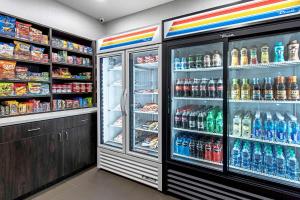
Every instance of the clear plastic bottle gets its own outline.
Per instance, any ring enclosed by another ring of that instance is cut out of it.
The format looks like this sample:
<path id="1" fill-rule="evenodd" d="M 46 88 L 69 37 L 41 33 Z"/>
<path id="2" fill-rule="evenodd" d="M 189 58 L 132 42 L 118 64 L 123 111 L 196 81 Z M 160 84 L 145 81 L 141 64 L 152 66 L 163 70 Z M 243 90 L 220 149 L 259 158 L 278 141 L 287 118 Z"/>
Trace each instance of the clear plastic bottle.
<path id="1" fill-rule="evenodd" d="M 245 141 L 243 146 L 241 156 L 241 166 L 243 169 L 247 169 L 250 170 L 251 168 L 251 145 L 249 141 Z"/>
<path id="2" fill-rule="evenodd" d="M 254 142 L 254 145 L 252 157 L 253 158 L 252 161 L 252 170 L 258 172 L 262 172 L 263 166 L 263 158 L 262 149 L 260 143 L 256 142 L 255 144 Z"/>

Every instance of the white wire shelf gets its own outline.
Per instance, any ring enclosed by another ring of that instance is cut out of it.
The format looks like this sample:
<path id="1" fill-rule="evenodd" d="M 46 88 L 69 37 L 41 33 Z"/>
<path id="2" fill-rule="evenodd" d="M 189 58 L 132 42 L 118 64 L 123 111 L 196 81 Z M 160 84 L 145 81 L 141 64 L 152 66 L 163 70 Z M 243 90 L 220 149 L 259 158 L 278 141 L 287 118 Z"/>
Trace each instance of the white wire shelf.
<path id="1" fill-rule="evenodd" d="M 174 70 L 174 72 L 201 72 L 214 71 L 223 70 L 223 67 L 210 67 L 208 68 L 198 68 L 186 69 Z"/>
<path id="2" fill-rule="evenodd" d="M 270 104 L 300 104 L 300 101 L 284 100 L 237 100 L 229 99 L 229 102 L 232 103 L 255 103 Z"/>
<path id="3" fill-rule="evenodd" d="M 217 136 L 222 137 L 223 135 L 222 133 L 218 133 L 210 132 L 202 131 L 187 129 L 179 128 L 175 128 L 174 126 L 173 130 L 180 131 L 195 133 L 200 134 L 213 136 Z"/>
<path id="4" fill-rule="evenodd" d="M 272 68 L 289 67 L 295 67 L 300 65 L 300 61 L 286 61 L 284 62 L 273 62 L 266 64 L 261 63 L 259 64 L 251 64 L 245 65 L 229 66 L 228 68 L 232 70 L 250 69 L 259 69 Z"/>

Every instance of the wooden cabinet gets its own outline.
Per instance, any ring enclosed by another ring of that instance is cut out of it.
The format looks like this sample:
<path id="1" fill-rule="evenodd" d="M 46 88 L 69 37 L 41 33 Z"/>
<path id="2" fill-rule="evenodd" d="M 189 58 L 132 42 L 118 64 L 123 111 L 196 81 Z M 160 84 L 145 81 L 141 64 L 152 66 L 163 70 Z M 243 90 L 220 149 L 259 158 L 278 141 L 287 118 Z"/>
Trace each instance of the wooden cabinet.
<path id="1" fill-rule="evenodd" d="M 70 175 L 77 170 L 95 163 L 96 159 L 96 123 L 92 122 L 96 118 L 96 114 L 89 114 L 36 122 L 12 126 L 2 127 L 0 129 L 0 199 L 7 200 L 16 198 L 33 191 L 64 176 Z"/>

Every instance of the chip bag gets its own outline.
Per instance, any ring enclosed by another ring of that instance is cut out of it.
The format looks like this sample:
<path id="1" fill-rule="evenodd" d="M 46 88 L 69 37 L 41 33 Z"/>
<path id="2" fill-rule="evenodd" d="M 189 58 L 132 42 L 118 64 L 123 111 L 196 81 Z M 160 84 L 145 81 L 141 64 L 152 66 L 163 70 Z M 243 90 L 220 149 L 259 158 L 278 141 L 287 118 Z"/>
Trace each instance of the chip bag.
<path id="1" fill-rule="evenodd" d="M 23 23 L 17 21 L 16 24 L 16 37 L 22 39 L 29 40 L 30 36 L 30 30 L 31 24 L 27 24 Z"/>
<path id="2" fill-rule="evenodd" d="M 15 83 L 14 85 L 15 95 L 18 96 L 23 96 L 27 94 L 27 85 L 24 83 Z"/>
<path id="3" fill-rule="evenodd" d="M 14 56 L 14 51 L 15 45 L 11 43 L 8 43 L 0 42 L 0 56 L 2 57 L 6 57 L 10 58 Z"/>
<path id="4" fill-rule="evenodd" d="M 40 83 L 30 83 L 32 82 L 28 83 L 28 90 L 29 94 L 34 94 L 32 95 L 41 94 L 42 90 L 41 91 L 42 84 Z"/>
<path id="5" fill-rule="evenodd" d="M 12 83 L 0 83 L 0 96 L 13 96 L 14 94 L 14 84 Z"/>
<path id="6" fill-rule="evenodd" d="M 16 62 L 14 61 L 12 61 L 0 60 L 0 79 L 14 79 L 16 78 L 15 75 Z"/>
<path id="7" fill-rule="evenodd" d="M 26 43 L 15 41 L 14 42 L 15 46 L 16 45 L 14 50 L 14 54 L 16 58 L 21 59 L 29 60 L 30 58 L 30 45 Z"/>
<path id="8" fill-rule="evenodd" d="M 30 34 L 29 32 L 30 37 L 30 41 L 41 43 L 42 43 L 43 35 L 42 36 L 42 31 L 39 30 L 32 27 L 30 27 Z"/>
<path id="9" fill-rule="evenodd" d="M 13 37 L 15 36 L 15 31 L 16 19 L 12 17 L 1 15 L 0 16 L 0 34 L 1 34 Z"/>
<path id="10" fill-rule="evenodd" d="M 34 61 L 41 61 L 43 60 L 43 56 L 44 48 L 40 48 L 32 45 L 31 48 L 31 59 Z"/>

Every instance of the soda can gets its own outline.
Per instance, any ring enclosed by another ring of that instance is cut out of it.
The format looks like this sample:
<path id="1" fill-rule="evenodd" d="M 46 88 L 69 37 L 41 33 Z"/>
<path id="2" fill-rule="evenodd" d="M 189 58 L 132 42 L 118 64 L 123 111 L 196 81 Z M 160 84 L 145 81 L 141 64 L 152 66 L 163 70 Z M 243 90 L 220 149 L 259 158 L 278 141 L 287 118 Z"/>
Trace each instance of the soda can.
<path id="1" fill-rule="evenodd" d="M 196 68 L 202 68 L 203 66 L 203 58 L 204 60 L 203 55 L 196 55 L 196 59 L 195 64 L 196 64 Z"/>
<path id="2" fill-rule="evenodd" d="M 270 63 L 269 62 L 269 46 L 267 45 L 263 45 L 261 48 L 261 63 L 266 64 Z"/>
<path id="3" fill-rule="evenodd" d="M 238 66 L 239 64 L 239 50 L 235 48 L 231 51 L 231 65 L 234 66 Z"/>
<path id="4" fill-rule="evenodd" d="M 211 67 L 211 58 L 210 54 L 206 54 L 204 57 L 204 66 L 205 68 L 210 67 Z"/>
<path id="5" fill-rule="evenodd" d="M 220 67 L 222 64 L 222 59 L 221 55 L 218 51 L 215 51 L 214 55 L 213 53 L 212 64 L 212 65 L 216 67 Z"/>
<path id="6" fill-rule="evenodd" d="M 240 52 L 241 60 L 240 58 L 241 62 L 241 65 L 248 65 L 249 61 L 248 63 L 248 52 L 247 48 L 242 48 Z"/>
<path id="7" fill-rule="evenodd" d="M 181 60 L 181 69 L 188 69 L 188 67 L 186 57 L 182 57 Z"/>

